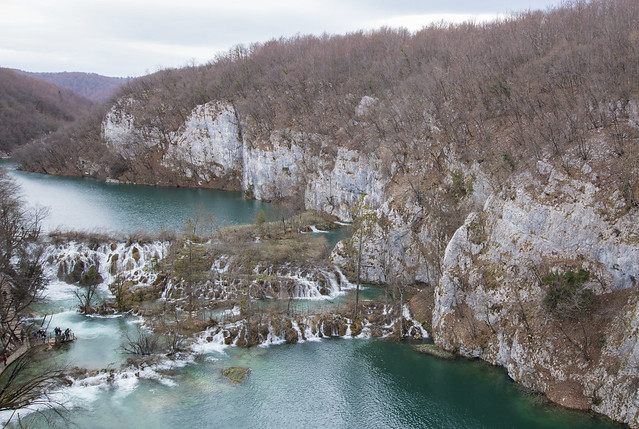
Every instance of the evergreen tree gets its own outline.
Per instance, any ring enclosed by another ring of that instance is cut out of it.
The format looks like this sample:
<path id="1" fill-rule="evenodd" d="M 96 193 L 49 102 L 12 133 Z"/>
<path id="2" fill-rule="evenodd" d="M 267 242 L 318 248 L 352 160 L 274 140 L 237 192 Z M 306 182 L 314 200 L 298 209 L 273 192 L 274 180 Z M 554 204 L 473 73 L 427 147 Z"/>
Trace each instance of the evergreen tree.
<path id="1" fill-rule="evenodd" d="M 357 248 L 356 286 L 356 291 L 354 317 L 357 317 L 359 312 L 359 296 L 361 277 L 362 251 L 364 241 L 370 237 L 374 229 L 376 223 L 377 217 L 375 210 L 371 206 L 366 203 L 366 194 L 362 194 L 354 205 L 351 210 L 353 221 L 353 235 L 351 239 L 351 246 L 353 249 Z"/>
<path id="2" fill-rule="evenodd" d="M 200 242 L 199 237 L 196 233 L 196 223 L 188 219 L 182 235 L 182 245 L 178 252 L 177 258 L 173 266 L 174 276 L 181 283 L 188 313 L 190 318 L 196 309 L 197 299 L 197 286 L 205 280 L 209 265 L 206 256 L 206 247 Z"/>

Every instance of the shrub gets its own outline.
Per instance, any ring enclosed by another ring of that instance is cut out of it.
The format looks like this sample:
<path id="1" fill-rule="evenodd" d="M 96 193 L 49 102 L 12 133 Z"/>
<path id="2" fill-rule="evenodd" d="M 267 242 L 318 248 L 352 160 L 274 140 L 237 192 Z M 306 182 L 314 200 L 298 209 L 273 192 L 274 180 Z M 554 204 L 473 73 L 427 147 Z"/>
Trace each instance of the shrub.
<path id="1" fill-rule="evenodd" d="M 568 315 L 574 313 L 582 313 L 586 311 L 592 302 L 595 293 L 592 290 L 584 288 L 584 284 L 589 280 L 590 272 L 579 268 L 577 272 L 571 270 L 561 273 L 555 271 L 542 278 L 542 283 L 549 286 L 543 301 L 545 308 L 549 311 Z"/>
<path id="2" fill-rule="evenodd" d="M 265 210 L 260 210 L 257 215 L 256 218 L 255 224 L 258 226 L 262 226 L 266 221 L 266 215 L 264 211 Z"/>
<path id="3" fill-rule="evenodd" d="M 472 182 L 466 184 L 463 174 L 459 172 L 452 173 L 452 184 L 450 188 L 450 192 L 453 197 L 457 202 L 461 200 L 467 196 L 472 195 L 473 189 Z"/>

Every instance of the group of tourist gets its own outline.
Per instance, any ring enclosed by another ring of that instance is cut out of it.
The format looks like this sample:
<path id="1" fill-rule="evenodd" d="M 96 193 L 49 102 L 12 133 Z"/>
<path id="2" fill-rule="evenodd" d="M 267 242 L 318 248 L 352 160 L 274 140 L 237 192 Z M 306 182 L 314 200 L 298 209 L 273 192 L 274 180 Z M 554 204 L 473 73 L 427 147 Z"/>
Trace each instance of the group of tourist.
<path id="1" fill-rule="evenodd" d="M 54 330 L 56 344 L 58 342 L 65 342 L 73 340 L 74 338 L 73 332 L 68 328 L 63 331 L 62 328 L 56 327 Z M 47 331 L 44 329 L 40 329 L 29 334 L 33 336 L 34 340 L 41 339 L 43 344 L 46 343 L 47 337 Z M 4 366 L 7 366 L 8 360 L 7 352 L 4 349 L 0 354 L 2 355 L 2 359 Z M 20 339 L 23 344 L 26 337 L 25 331 L 21 329 L 20 335 Z"/>
<path id="2" fill-rule="evenodd" d="M 68 328 L 63 331 L 61 327 L 54 328 L 55 339 L 56 343 L 61 341 L 64 342 L 69 341 L 73 339 L 73 335 L 72 331 Z M 46 343 L 47 335 L 46 330 L 40 329 L 31 333 L 35 339 L 41 339 L 43 343 Z"/>
<path id="3" fill-rule="evenodd" d="M 32 332 L 34 339 L 41 339 L 44 344 L 46 341 L 47 335 L 46 330 L 40 329 L 39 330 Z"/>
<path id="4" fill-rule="evenodd" d="M 68 328 L 66 328 L 63 333 L 62 328 L 56 327 L 54 330 L 56 342 L 59 341 L 68 341 L 72 339 L 73 337 L 72 331 Z"/>

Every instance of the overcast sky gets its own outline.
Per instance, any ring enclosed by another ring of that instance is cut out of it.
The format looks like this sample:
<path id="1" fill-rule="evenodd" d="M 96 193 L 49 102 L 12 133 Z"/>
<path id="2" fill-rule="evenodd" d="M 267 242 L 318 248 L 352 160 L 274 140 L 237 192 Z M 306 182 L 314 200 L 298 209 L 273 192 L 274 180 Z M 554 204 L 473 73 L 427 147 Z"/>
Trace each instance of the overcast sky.
<path id="1" fill-rule="evenodd" d="M 456 22 L 468 20 L 482 21 L 514 12 L 560 6 L 560 0 L 278 0 L 0 0 L 0 66 L 38 72 L 82 71 L 111 76 L 139 76 L 164 68 L 205 63 L 234 45 L 245 44 L 301 34 L 342 34 L 362 29 L 367 30 L 383 26 L 404 27 L 414 31 L 433 22 L 444 20 Z"/>

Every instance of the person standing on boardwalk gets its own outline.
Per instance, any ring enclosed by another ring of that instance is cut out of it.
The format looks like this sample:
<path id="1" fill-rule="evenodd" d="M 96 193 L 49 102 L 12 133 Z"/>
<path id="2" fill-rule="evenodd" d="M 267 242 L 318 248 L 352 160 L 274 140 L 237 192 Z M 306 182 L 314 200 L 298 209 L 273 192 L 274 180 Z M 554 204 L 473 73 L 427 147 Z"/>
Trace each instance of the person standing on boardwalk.
<path id="1" fill-rule="evenodd" d="M 3 353 L 3 357 L 2 357 L 4 365 L 5 367 L 7 364 L 7 358 L 6 353 Z"/>

